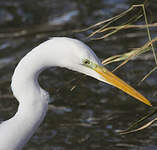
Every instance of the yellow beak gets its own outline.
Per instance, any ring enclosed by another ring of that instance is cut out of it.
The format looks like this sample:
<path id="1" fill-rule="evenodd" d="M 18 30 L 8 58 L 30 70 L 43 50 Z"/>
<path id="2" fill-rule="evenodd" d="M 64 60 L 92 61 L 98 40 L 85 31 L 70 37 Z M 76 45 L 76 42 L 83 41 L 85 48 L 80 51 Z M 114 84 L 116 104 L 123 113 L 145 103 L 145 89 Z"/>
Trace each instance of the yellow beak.
<path id="1" fill-rule="evenodd" d="M 101 66 L 96 66 L 94 69 L 97 73 L 101 75 L 102 79 L 109 84 L 110 84 L 120 89 L 126 93 L 132 96 L 142 102 L 150 106 L 152 106 L 150 102 L 142 95 L 132 87 L 118 77 L 111 72 L 109 71 L 105 68 Z"/>

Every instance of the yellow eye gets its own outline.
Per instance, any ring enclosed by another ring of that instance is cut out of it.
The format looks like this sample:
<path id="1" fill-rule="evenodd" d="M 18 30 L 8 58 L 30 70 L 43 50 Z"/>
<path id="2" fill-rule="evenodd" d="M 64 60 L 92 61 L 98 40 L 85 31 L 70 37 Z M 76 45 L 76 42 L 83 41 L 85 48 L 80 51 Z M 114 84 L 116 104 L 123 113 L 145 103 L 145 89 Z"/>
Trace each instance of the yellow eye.
<path id="1" fill-rule="evenodd" d="M 87 58 L 85 61 L 84 59 L 84 64 L 86 65 L 90 64 L 90 62 Z"/>

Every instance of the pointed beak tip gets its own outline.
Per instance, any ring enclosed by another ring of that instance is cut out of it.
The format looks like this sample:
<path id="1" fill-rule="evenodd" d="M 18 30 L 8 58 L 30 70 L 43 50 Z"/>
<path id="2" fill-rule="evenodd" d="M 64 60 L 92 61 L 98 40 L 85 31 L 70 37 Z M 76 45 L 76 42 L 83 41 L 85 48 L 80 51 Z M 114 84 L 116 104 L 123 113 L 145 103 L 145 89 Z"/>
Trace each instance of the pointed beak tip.
<path id="1" fill-rule="evenodd" d="M 149 106 L 153 106 L 152 105 L 149 100 L 148 100 L 142 95 L 132 87 L 118 77 L 111 72 L 106 69 L 106 68 L 99 66 L 94 70 L 98 73 L 99 73 L 106 83 L 110 84 L 118 88 L 128 94 L 132 96 L 138 100 L 144 103 Z"/>
<path id="2" fill-rule="evenodd" d="M 149 102 L 145 103 L 147 105 L 151 107 L 152 107 L 152 104 L 148 101 Z"/>

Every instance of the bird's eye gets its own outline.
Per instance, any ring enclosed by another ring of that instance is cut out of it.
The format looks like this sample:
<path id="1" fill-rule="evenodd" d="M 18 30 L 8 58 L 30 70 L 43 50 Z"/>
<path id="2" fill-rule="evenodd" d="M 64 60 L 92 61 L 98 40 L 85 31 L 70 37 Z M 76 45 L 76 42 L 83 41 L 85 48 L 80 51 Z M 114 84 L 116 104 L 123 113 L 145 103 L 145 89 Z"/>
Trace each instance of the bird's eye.
<path id="1" fill-rule="evenodd" d="M 86 65 L 90 64 L 90 62 L 87 58 L 85 61 L 84 59 L 84 64 Z"/>

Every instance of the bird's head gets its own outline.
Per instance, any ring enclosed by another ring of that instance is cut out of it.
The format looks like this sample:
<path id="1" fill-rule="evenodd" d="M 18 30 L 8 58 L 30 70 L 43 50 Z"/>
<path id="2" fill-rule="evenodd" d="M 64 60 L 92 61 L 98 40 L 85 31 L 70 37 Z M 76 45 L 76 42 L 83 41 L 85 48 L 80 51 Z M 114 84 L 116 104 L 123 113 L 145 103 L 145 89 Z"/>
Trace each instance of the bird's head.
<path id="1" fill-rule="evenodd" d="M 74 39 L 64 38 L 63 38 L 65 46 L 64 49 L 66 52 L 64 50 L 64 54 L 65 56 L 63 61 L 60 62 L 64 63 L 61 65 L 63 66 L 74 71 L 76 71 L 87 75 L 97 79 L 98 80 L 107 83 L 120 89 L 126 93 L 130 95 L 144 103 L 150 106 L 151 106 L 151 104 L 148 100 L 132 87 L 115 75 L 104 67 L 99 59 L 91 49 L 86 45 L 80 41 Z"/>

